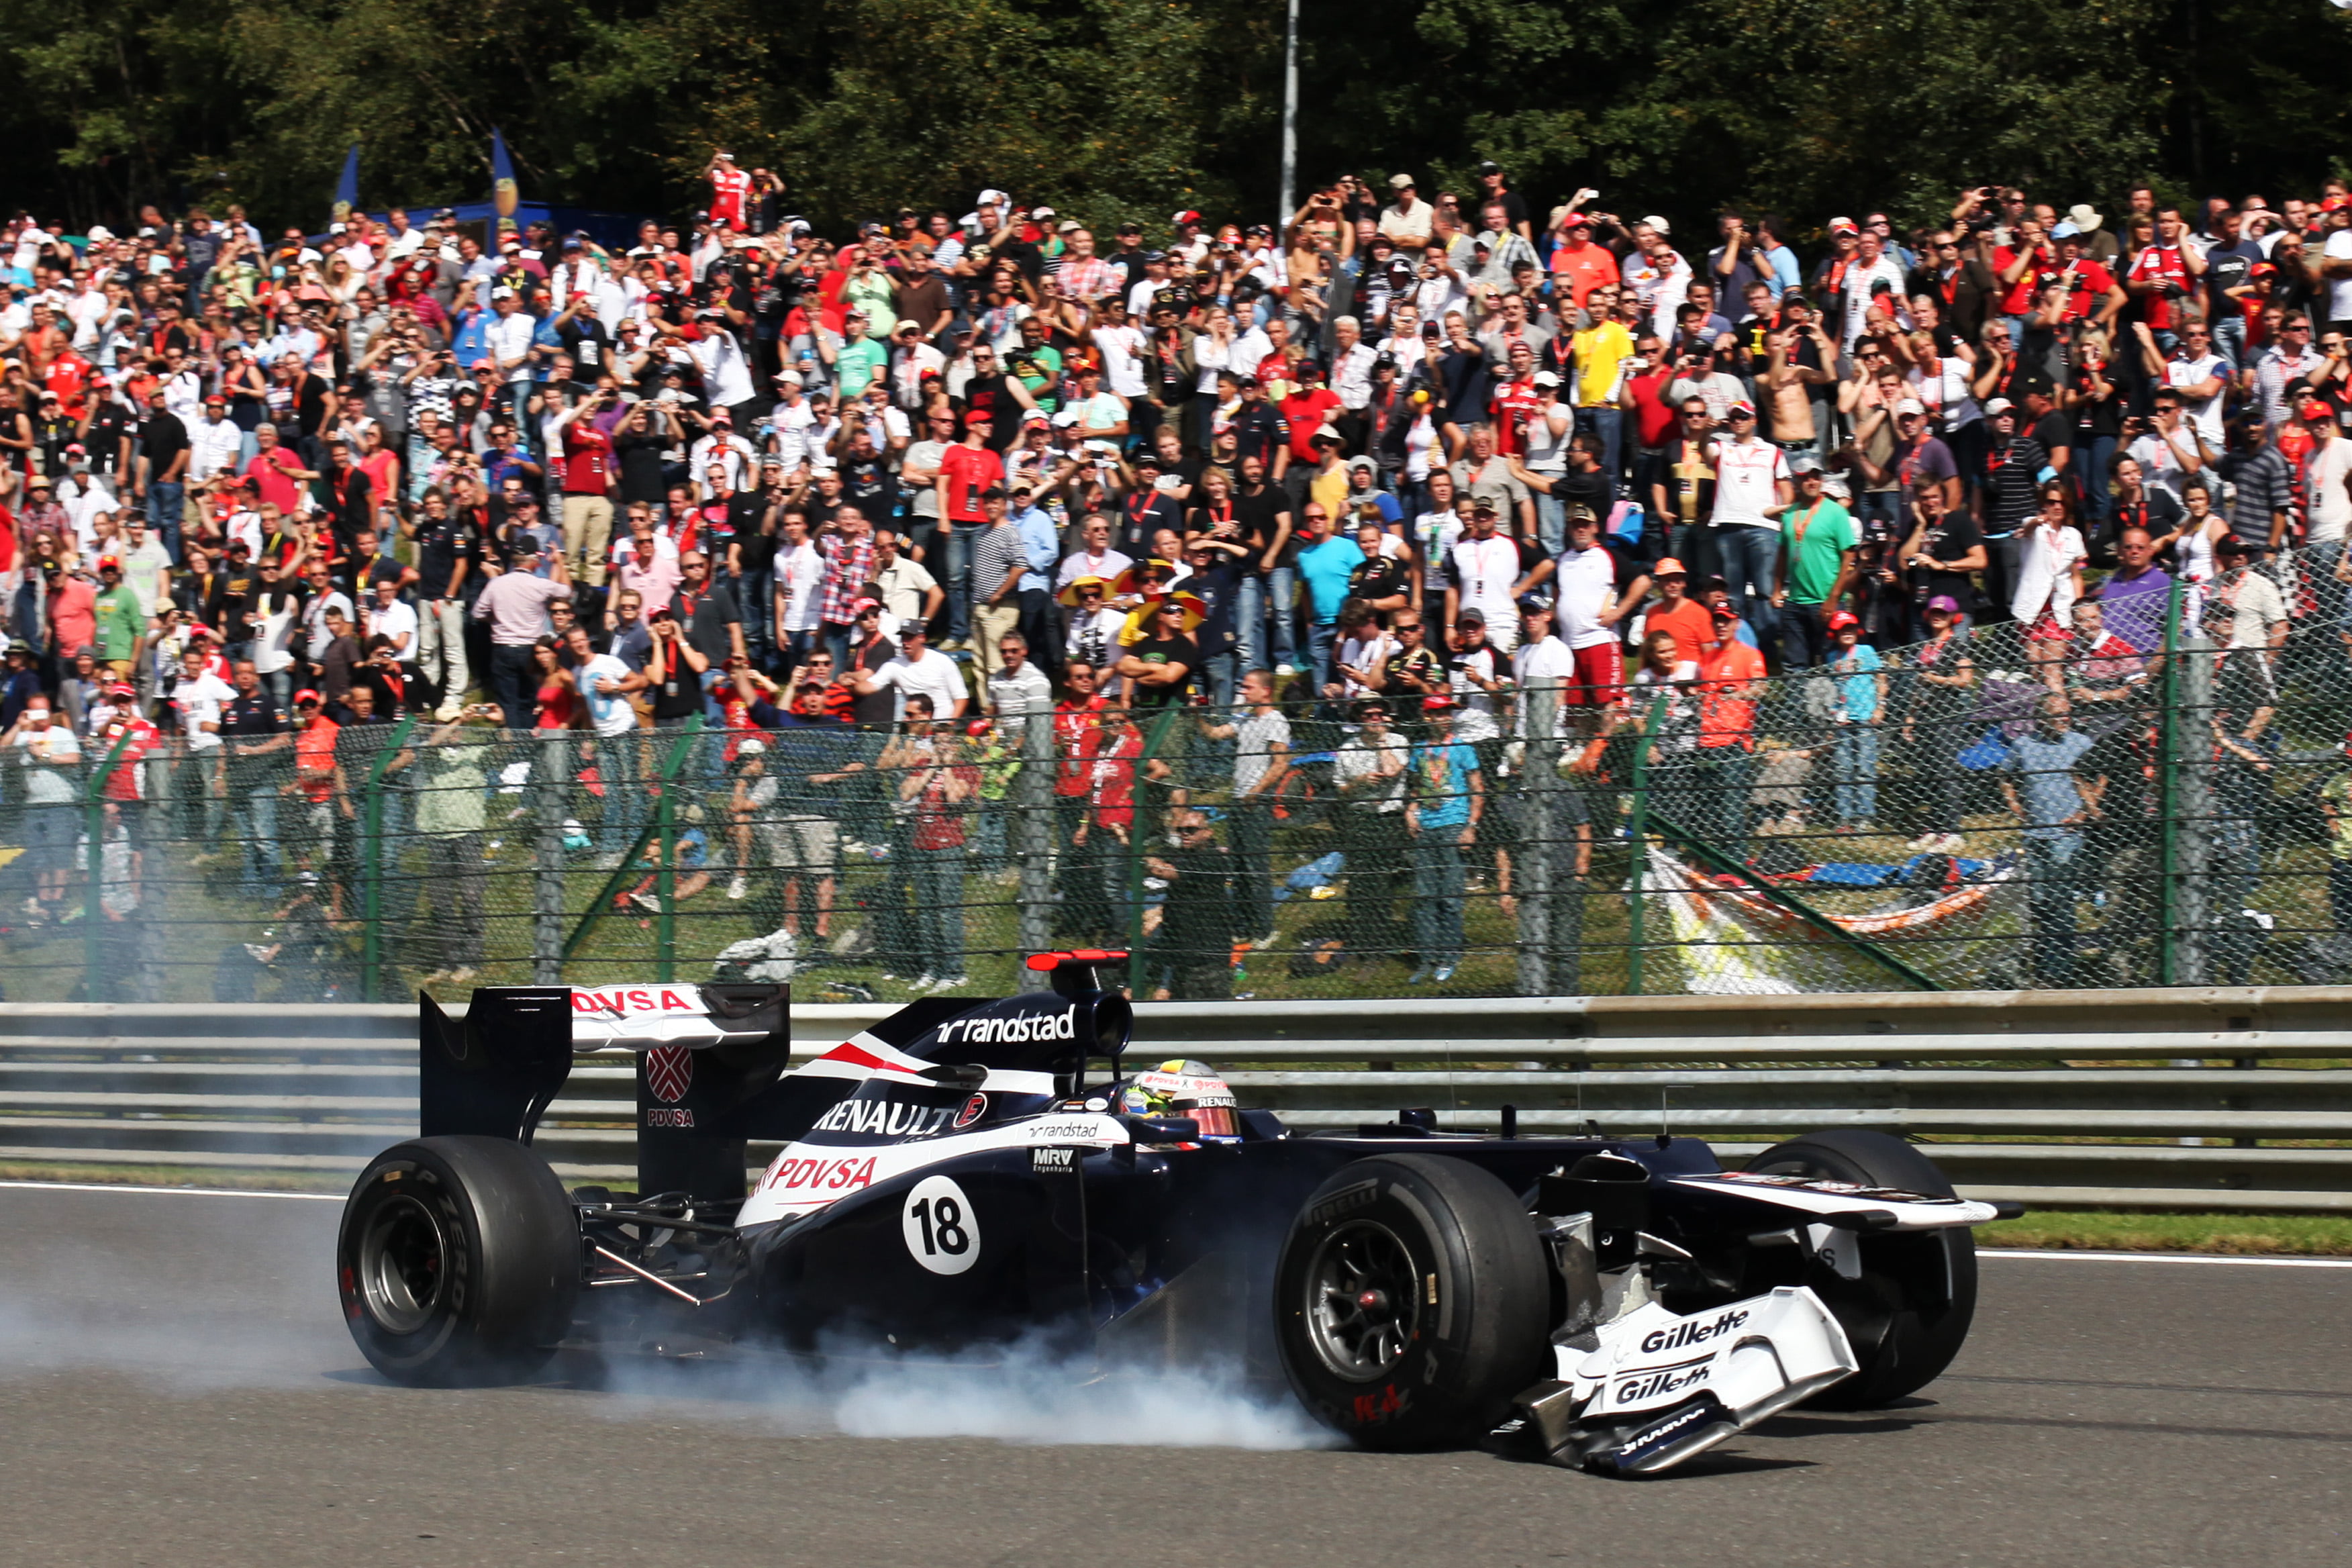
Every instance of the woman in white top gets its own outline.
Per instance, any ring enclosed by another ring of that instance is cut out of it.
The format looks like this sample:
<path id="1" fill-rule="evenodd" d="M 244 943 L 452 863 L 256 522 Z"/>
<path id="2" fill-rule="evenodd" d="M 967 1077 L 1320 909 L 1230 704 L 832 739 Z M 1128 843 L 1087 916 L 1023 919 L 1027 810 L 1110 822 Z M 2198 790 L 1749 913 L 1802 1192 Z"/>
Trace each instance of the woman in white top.
<path id="1" fill-rule="evenodd" d="M 2210 491 L 2200 479 L 2189 481 L 2182 495 L 2188 513 L 2172 541 L 2177 574 L 2184 584 L 2183 625 L 2195 625 L 2200 615 L 2206 586 L 2216 575 L 2214 542 L 2229 530 L 2225 518 L 2212 510 Z"/>
<path id="2" fill-rule="evenodd" d="M 1230 312 L 1221 307 L 1213 307 L 1207 313 L 1202 330 L 1192 344 L 1199 372 L 1195 390 L 1197 395 L 1213 396 L 1219 393 L 1218 373 L 1233 368 L 1233 353 L 1235 338 L 1234 321 Z"/>
<path id="3" fill-rule="evenodd" d="M 2072 638 L 2072 608 L 2082 594 L 2082 567 L 2087 552 L 2079 531 L 2072 525 L 2071 489 L 2063 480 L 2041 486 L 2039 517 L 2019 538 L 2017 586 L 2011 603 L 2011 615 L 2022 628 L 2027 658 L 2053 691 L 2063 690 L 2063 659 Z"/>

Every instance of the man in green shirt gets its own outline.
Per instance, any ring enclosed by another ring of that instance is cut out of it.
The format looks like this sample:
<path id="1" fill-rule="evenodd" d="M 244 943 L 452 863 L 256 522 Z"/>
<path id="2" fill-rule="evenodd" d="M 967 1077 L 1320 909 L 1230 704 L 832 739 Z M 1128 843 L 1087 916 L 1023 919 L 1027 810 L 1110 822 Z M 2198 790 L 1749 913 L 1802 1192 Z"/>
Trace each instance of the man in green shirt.
<path id="1" fill-rule="evenodd" d="M 886 373 L 888 356 L 886 345 L 868 335 L 868 319 L 864 311 L 853 309 L 846 313 L 845 321 L 845 338 L 837 342 L 826 336 L 820 339 L 821 346 L 831 349 L 828 354 L 841 405 L 845 405 L 862 395 L 870 383 Z"/>
<path id="2" fill-rule="evenodd" d="M 1851 513 L 1836 500 L 1826 496 L 1820 460 L 1807 452 L 1793 456 L 1790 465 L 1797 483 L 1796 498 L 1784 507 L 1767 508 L 1766 516 L 1779 515 L 1782 535 L 1776 589 L 1771 601 L 1780 616 L 1782 668 L 1790 669 L 1818 668 L 1831 658 L 1827 616 L 1836 610 L 1852 576 L 1858 533 Z"/>
<path id="3" fill-rule="evenodd" d="M 100 588 L 94 600 L 98 655 L 120 678 L 128 679 L 132 675 L 137 654 L 147 626 L 147 616 L 134 591 L 125 584 L 121 561 L 113 555 L 101 556 L 98 563 Z"/>

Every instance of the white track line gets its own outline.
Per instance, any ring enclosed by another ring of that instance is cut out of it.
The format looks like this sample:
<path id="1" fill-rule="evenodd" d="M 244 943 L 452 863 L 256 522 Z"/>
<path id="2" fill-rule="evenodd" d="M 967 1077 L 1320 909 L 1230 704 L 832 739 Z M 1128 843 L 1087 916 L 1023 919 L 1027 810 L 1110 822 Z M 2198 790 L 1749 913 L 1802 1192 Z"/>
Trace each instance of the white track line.
<path id="1" fill-rule="evenodd" d="M 77 1192 L 272 1198 L 344 1202 L 346 1194 L 251 1189 L 220 1189 L 114 1184 L 80 1184 L 0 1180 L 0 1188 Z"/>
<path id="2" fill-rule="evenodd" d="M 2304 1268 L 2342 1269 L 2352 1268 L 2352 1259 L 2147 1253 L 2121 1251 L 2042 1250 L 1985 1247 L 1977 1249 L 1977 1258 L 2015 1258 L 2046 1260 Z"/>

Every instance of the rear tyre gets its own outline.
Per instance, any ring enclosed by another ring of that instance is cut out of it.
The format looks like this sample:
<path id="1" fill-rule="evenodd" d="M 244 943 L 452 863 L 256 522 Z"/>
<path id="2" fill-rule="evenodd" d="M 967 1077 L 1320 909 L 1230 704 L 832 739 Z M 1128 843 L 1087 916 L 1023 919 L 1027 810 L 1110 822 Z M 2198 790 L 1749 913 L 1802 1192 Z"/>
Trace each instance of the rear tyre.
<path id="1" fill-rule="evenodd" d="M 453 1135 L 409 1141 L 382 1152 L 362 1174 L 347 1204 L 338 1243 L 337 1282 L 348 1326 L 362 1354 L 384 1375 L 404 1384 L 442 1386 L 489 1384 L 525 1377 L 542 1367 L 569 1330 L 582 1275 L 580 1229 L 570 1198 L 544 1160 L 521 1143 L 488 1136 Z"/>
<path id="2" fill-rule="evenodd" d="M 1922 1233 L 1864 1235 L 1861 1239 L 1862 1278 L 1848 1280 L 1820 1263 L 1810 1267 L 1805 1281 L 1838 1318 L 1862 1363 L 1859 1371 L 1808 1402 L 1822 1408 L 1857 1408 L 1884 1405 L 1915 1392 L 1942 1373 L 1964 1344 L 1977 1300 L 1977 1266 L 1971 1229 L 1956 1227 Z M 1917 1148 L 1888 1134 L 1867 1130 L 1838 1129 L 1816 1132 L 1768 1149 L 1748 1163 L 1749 1171 L 1807 1176 L 1945 1196 L 1956 1195 L 1948 1176 Z"/>
<path id="3" fill-rule="evenodd" d="M 1551 1300 L 1546 1262 L 1525 1206 L 1497 1177 L 1466 1162 L 1436 1155 L 1409 1154 L 1360 1160 L 1336 1172 L 1303 1205 L 1282 1248 L 1276 1283 L 1276 1333 L 1286 1371 L 1301 1399 L 1318 1417 L 1366 1447 L 1398 1448 L 1464 1443 L 1479 1437 L 1507 1415 L 1511 1397 L 1549 1373 L 1552 1359 L 1547 1331 Z"/>

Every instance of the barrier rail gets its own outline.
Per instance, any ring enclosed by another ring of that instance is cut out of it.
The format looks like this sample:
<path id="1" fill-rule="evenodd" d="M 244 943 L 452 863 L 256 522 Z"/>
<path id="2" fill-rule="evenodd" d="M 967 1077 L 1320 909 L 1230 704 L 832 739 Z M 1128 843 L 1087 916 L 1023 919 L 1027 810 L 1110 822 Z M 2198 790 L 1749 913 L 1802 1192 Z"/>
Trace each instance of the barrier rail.
<path id="1" fill-rule="evenodd" d="M 2352 1061 L 2352 987 L 2105 992 L 1848 994 L 1800 998 L 1617 997 L 1140 1005 L 1131 1061 L 1198 1055 L 1223 1068 L 1246 1102 L 1270 1106 L 1302 1130 L 1385 1121 L 1401 1105 L 1432 1106 L 1442 1127 L 1492 1128 L 1510 1103 L 1524 1131 L 1706 1135 L 1733 1160 L 1780 1137 L 1825 1126 L 1865 1126 L 1921 1139 L 1969 1194 L 2049 1205 L 2352 1211 L 2352 1071 L 2324 1064 Z M 256 1007 L 56 1004 L 0 1006 L 0 1162 L 330 1173 L 347 1171 L 414 1129 L 415 1009 L 397 1005 Z M 632 1173 L 634 1070 L 625 1056 L 583 1056 L 544 1123 L 539 1144 L 568 1176 L 610 1178 Z M 888 1005 L 802 1005 L 792 1015 L 795 1038 L 819 1049 L 895 1010 Z"/>

